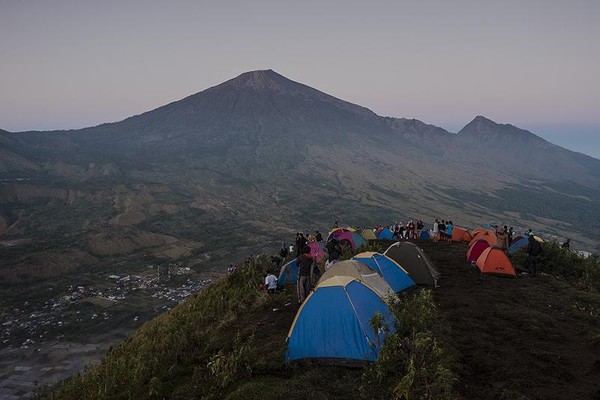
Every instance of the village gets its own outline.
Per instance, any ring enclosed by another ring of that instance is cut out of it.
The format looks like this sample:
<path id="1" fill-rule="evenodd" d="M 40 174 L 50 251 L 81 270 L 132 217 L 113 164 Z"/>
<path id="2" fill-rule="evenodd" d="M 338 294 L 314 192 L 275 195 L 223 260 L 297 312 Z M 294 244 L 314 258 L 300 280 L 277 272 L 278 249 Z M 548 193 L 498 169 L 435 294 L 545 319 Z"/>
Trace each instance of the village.
<path id="1" fill-rule="evenodd" d="M 95 277 L 90 283 L 69 286 L 64 290 L 47 288 L 47 299 L 36 303 L 25 301 L 20 305 L 5 309 L 1 316 L 0 338 L 0 398 L 13 399 L 33 396 L 39 388 L 66 378 L 83 370 L 85 366 L 98 361 L 112 345 L 125 337 L 146 321 L 184 301 L 188 297 L 211 283 L 212 279 L 202 276 L 189 267 L 178 263 L 161 266 L 147 265 L 139 274 L 128 274 L 104 273 Z"/>
<path id="2" fill-rule="evenodd" d="M 0 348 L 11 346 L 27 349 L 47 340 L 59 340 L 66 334 L 61 331 L 84 330 L 87 325 L 96 325 L 99 320 L 106 321 L 118 313 L 122 319 L 124 312 L 129 312 L 131 321 L 139 325 L 146 319 L 142 315 L 151 316 L 170 309 L 207 285 L 211 283 L 211 279 L 199 279 L 191 268 L 177 264 L 165 266 L 147 265 L 147 273 L 140 275 L 124 275 L 109 274 L 99 278 L 95 285 L 73 285 L 68 287 L 67 293 L 54 297 L 52 287 L 48 291 L 49 299 L 42 304 L 35 305 L 25 302 L 19 307 L 14 307 L 3 314 L 0 330 Z M 131 307 L 118 307 L 121 303 Z"/>

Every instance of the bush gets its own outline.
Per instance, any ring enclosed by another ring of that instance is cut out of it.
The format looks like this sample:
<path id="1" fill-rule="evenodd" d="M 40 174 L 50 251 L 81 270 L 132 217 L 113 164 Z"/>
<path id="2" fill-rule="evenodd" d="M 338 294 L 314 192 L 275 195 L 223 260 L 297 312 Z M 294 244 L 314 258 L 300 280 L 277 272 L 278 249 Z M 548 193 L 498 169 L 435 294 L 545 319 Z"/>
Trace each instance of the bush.
<path id="1" fill-rule="evenodd" d="M 455 377 L 451 371 L 452 359 L 442 346 L 436 336 L 439 329 L 437 325 L 438 314 L 430 290 L 421 290 L 405 301 L 390 298 L 391 309 L 398 320 L 395 332 L 386 336 L 377 361 L 366 368 L 362 376 L 361 395 L 366 398 L 411 399 L 454 399 L 453 388 Z M 374 329 L 382 328 L 380 318 L 375 317 L 372 321 Z"/>
<path id="2" fill-rule="evenodd" d="M 588 291 L 600 291 L 600 262 L 597 255 L 593 255 L 589 257 L 585 258 L 570 250 L 562 249 L 556 241 L 543 243 L 543 251 L 537 264 L 538 272 L 545 273 L 566 281 L 578 287 Z M 527 253 L 526 249 L 521 249 L 510 256 L 514 265 L 527 266 Z"/>

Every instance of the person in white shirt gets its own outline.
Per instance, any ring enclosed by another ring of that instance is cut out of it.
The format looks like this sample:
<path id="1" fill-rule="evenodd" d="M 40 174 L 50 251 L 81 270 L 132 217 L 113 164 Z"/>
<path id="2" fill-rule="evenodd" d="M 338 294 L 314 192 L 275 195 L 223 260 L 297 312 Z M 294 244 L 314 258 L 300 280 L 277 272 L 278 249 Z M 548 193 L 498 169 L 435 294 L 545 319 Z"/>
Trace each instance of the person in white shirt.
<path id="1" fill-rule="evenodd" d="M 277 287 L 277 283 L 278 279 L 277 278 L 273 273 L 270 273 L 266 276 L 265 281 L 265 287 L 270 294 L 276 293 L 275 292 Z"/>

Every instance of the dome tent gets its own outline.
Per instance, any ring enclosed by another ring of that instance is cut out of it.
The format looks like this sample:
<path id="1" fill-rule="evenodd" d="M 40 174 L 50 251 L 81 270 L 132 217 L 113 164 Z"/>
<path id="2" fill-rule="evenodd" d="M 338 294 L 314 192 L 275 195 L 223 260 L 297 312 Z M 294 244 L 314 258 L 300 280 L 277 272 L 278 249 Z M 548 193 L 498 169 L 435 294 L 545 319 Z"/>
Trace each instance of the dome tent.
<path id="1" fill-rule="evenodd" d="M 385 334 L 384 330 L 375 331 L 371 325 L 372 318 L 379 312 L 382 316 L 385 324 L 393 331 L 395 320 L 385 301 L 386 296 L 394 292 L 378 274 L 367 266 L 356 261 L 349 260 L 336 263 L 324 273 L 314 290 L 309 295 L 298 311 L 287 337 L 286 362 L 308 359 L 339 365 L 363 364 L 377 359 Z"/>
<path id="2" fill-rule="evenodd" d="M 480 270 L 482 274 L 486 274 L 505 275 L 515 277 L 516 275 L 515 269 L 503 250 L 496 246 L 485 248 L 476 261 L 476 265 Z"/>
<path id="3" fill-rule="evenodd" d="M 413 243 L 404 241 L 406 242 L 397 242 L 391 245 L 383 254 L 401 265 L 403 269 L 407 271 L 412 280 L 418 285 L 430 285 L 436 287 L 440 274 L 436 269 L 433 263 L 420 248 Z"/>
<path id="4" fill-rule="evenodd" d="M 367 265 L 377 272 L 390 286 L 395 292 L 400 292 L 416 285 L 415 284 L 406 271 L 396 262 L 383 254 L 372 252 L 363 252 L 353 257 L 353 260 L 361 262 Z"/>
<path id="5" fill-rule="evenodd" d="M 466 255 L 467 259 L 467 262 L 471 262 L 476 261 L 485 249 L 490 247 L 489 243 L 485 240 L 483 239 L 479 239 L 471 245 L 468 250 Z"/>

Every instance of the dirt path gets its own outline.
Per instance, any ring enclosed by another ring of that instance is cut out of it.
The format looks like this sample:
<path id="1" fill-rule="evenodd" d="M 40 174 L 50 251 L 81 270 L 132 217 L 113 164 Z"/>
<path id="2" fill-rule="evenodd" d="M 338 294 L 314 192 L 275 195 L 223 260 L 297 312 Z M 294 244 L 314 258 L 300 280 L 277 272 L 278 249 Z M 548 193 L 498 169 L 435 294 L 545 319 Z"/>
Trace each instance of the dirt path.
<path id="1" fill-rule="evenodd" d="M 417 244 L 430 256 L 442 274 L 440 286 L 434 293 L 439 308 L 450 328 L 448 340 L 455 350 L 458 364 L 458 389 L 463 399 L 600 399 L 600 295 L 582 292 L 552 277 L 540 275 L 533 278 L 521 274 L 515 279 L 481 275 L 478 269 L 467 266 L 465 259 L 466 245 L 421 241 Z"/>

